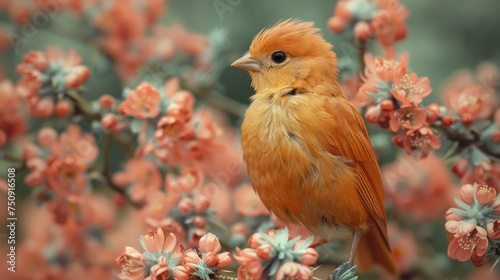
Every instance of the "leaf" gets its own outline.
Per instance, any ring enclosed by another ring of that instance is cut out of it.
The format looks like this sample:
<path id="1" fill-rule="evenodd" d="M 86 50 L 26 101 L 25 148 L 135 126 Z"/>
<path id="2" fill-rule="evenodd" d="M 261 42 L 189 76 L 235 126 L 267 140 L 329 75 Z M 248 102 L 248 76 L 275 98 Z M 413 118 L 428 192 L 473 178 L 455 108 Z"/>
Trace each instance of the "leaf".
<path id="1" fill-rule="evenodd" d="M 461 209 L 455 208 L 451 208 L 450 210 L 454 213 L 461 216 L 466 217 L 470 216 L 469 215 L 467 211 Z"/>
<path id="2" fill-rule="evenodd" d="M 465 203 L 461 200 L 457 198 L 454 199 L 454 200 L 457 205 L 467 211 L 469 211 L 471 209 L 470 205 L 469 205 Z"/>
<path id="3" fill-rule="evenodd" d="M 134 133 L 138 133 L 141 129 L 143 122 L 142 120 L 136 119 L 132 119 L 130 123 L 130 130 Z"/>
<path id="4" fill-rule="evenodd" d="M 357 266 L 355 265 L 351 267 L 350 267 L 348 262 L 345 262 L 340 266 L 333 271 L 333 279 L 336 280 L 357 280 L 359 276 L 356 276 L 357 270 Z"/>
<path id="5" fill-rule="evenodd" d="M 146 246 L 144 240 L 144 236 L 141 235 L 139 239 L 139 242 L 142 248 L 146 251 L 147 251 Z"/>
<path id="6" fill-rule="evenodd" d="M 314 240 L 314 236 L 312 235 L 309 236 L 309 237 L 305 239 L 302 243 L 297 246 L 296 250 L 303 250 L 307 248 L 311 245 Z"/>

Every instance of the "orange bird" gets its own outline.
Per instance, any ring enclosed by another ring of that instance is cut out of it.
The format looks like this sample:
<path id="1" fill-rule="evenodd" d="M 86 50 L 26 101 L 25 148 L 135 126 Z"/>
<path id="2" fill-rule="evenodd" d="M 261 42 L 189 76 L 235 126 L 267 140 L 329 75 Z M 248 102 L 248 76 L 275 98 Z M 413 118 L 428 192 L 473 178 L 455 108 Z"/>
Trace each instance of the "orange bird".
<path id="1" fill-rule="evenodd" d="M 374 264 L 378 264 L 394 275 L 398 272 L 388 243 L 383 188 L 379 167 L 362 117 L 341 91 L 338 82 L 337 58 L 330 44 L 324 40 L 312 23 L 295 20 L 286 20 L 260 32 L 253 40 L 247 54 L 234 62 L 232 66 L 249 71 L 255 93 L 251 98 L 252 102 L 247 111 L 242 126 L 242 144 L 243 154 L 253 186 L 267 208 L 283 221 L 302 225 L 326 241 L 353 238 L 349 261 L 352 266 L 355 259 L 360 271 L 365 272 Z"/>

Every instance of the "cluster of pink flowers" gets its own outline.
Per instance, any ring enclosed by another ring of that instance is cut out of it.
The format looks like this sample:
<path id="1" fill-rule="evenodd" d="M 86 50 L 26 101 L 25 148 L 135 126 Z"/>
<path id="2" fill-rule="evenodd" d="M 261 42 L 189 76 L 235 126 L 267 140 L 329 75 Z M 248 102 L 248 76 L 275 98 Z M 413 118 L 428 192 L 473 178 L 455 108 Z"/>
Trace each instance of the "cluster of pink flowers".
<path id="1" fill-rule="evenodd" d="M 473 144 L 458 152 L 459 156 L 453 164 L 453 172 L 461 179 L 463 184 L 471 184 L 475 182 L 493 187 L 500 192 L 500 163 L 489 155 L 500 153 L 500 114 L 498 92 L 496 86 L 500 80 L 500 73 L 494 65 L 484 62 L 479 65 L 475 73 L 465 70 L 459 71 L 450 77 L 442 89 L 442 94 L 446 98 L 447 108 L 442 119 L 443 124 L 463 134 L 466 139 L 482 138 L 481 145 Z M 469 132 L 463 128 L 474 128 L 474 132 Z"/>
<path id="2" fill-rule="evenodd" d="M 31 117 L 46 118 L 50 117 L 54 114 L 58 117 L 65 117 L 72 113 L 73 109 L 73 100 L 70 95 L 79 93 L 79 89 L 88 79 L 90 75 L 90 70 L 85 66 L 81 64 L 81 58 L 73 49 L 65 55 L 61 50 L 53 48 L 49 48 L 45 53 L 33 51 L 25 55 L 22 63 L 17 66 L 17 70 L 22 76 L 22 80 L 18 81 L 17 90 L 19 95 L 27 100 Z"/>
<path id="3" fill-rule="evenodd" d="M 312 236 L 304 240 L 299 236 L 289 240 L 289 234 L 288 227 L 280 230 L 271 230 L 267 233 L 257 233 L 252 235 L 248 241 L 250 248 L 241 249 L 237 248 L 237 253 L 234 257 L 240 265 L 238 269 L 238 279 L 312 279 L 312 273 L 311 266 L 315 264 L 318 258 L 318 254 L 316 250 L 309 247 L 313 241 Z"/>
<path id="4" fill-rule="evenodd" d="M 466 184 L 461 187 L 460 194 L 460 199 L 455 199 L 456 203 L 459 208 L 450 208 L 446 214 L 446 231 L 451 234 L 449 238 L 450 242 L 448 249 L 448 257 L 464 262 L 470 259 L 474 265 L 479 266 L 484 265 L 489 257 L 494 255 L 500 244 L 500 197 L 495 189 L 486 185 L 474 184 L 475 185 Z"/>
<path id="5" fill-rule="evenodd" d="M 453 203 L 454 186 L 451 172 L 443 159 L 435 154 L 431 154 L 424 159 L 417 158 L 413 158 L 405 153 L 400 153 L 393 162 L 382 167 L 382 175 L 385 191 L 387 197 L 386 204 L 392 206 L 400 213 L 408 214 L 414 220 L 420 222 L 431 221 L 441 219 L 443 214 Z"/>
<path id="6" fill-rule="evenodd" d="M 353 26 L 353 32 L 355 37 L 364 41 L 372 37 L 376 38 L 384 48 L 390 47 L 393 43 L 401 40 L 405 38 L 407 34 L 407 30 L 405 25 L 405 21 L 409 14 L 406 8 L 397 0 L 339 0 L 336 5 L 333 16 L 328 20 L 328 26 L 334 33 L 342 33 L 348 26 Z"/>
<path id="7" fill-rule="evenodd" d="M 38 187 L 38 197 L 42 202 L 49 201 L 57 222 L 64 223 L 69 215 L 74 212 L 71 208 L 73 204 L 78 202 L 82 196 L 88 193 L 89 183 L 90 177 L 88 171 L 89 166 L 96 160 L 99 152 L 94 140 L 94 136 L 89 133 L 83 134 L 79 126 L 71 125 L 63 132 L 59 134 L 52 128 L 46 127 L 40 130 L 37 135 L 38 145 L 27 143 L 24 146 L 24 159 L 27 167 L 30 171 L 23 181 L 29 186 Z"/>
<path id="8" fill-rule="evenodd" d="M 219 117 L 208 109 L 204 108 L 196 112 L 194 109 L 195 99 L 191 92 L 184 90 L 179 90 L 179 81 L 176 77 L 166 81 L 164 87 L 157 87 L 147 82 L 142 83 L 134 89 L 124 91 L 125 100 L 117 106 L 115 114 L 108 113 L 102 121 L 103 126 L 108 128 L 117 126 L 121 128 L 128 127 L 131 132 L 137 134 L 141 143 L 136 152 L 137 156 L 150 157 L 170 166 L 181 165 L 195 168 L 206 173 L 215 173 L 228 164 L 233 165 L 232 169 L 236 169 L 230 177 L 238 178 L 243 174 L 242 161 L 236 146 L 235 136 Z M 234 179 L 230 181 L 222 183 L 226 185 L 232 183 Z"/>
<path id="9" fill-rule="evenodd" d="M 10 81 L 5 79 L 0 81 L 0 148 L 3 148 L 10 141 L 15 138 L 24 134 L 28 129 L 25 117 L 22 111 L 22 99 L 17 92 L 14 84 Z"/>
<path id="10" fill-rule="evenodd" d="M 397 133 L 392 140 L 396 145 L 405 149 L 410 155 L 413 151 L 420 152 L 421 157 L 425 158 L 433 149 L 438 149 L 442 143 L 430 125 L 434 116 L 427 114 L 421 103 L 432 91 L 429 79 L 407 71 L 409 59 L 407 54 L 403 54 L 398 60 L 393 57 L 374 57 L 370 54 L 365 54 L 366 67 L 364 72 L 363 85 L 359 88 L 356 98 L 360 106 L 367 106 L 365 116 L 369 122 L 379 124 L 382 128 L 387 128 L 392 132 Z"/>
<path id="11" fill-rule="evenodd" d="M 158 24 L 160 18 L 167 9 L 165 1 L 155 0 L 144 1 L 122 0 L 115 0 L 107 5 L 100 4 L 93 7 L 99 12 L 93 14 L 92 20 L 95 27 L 104 33 L 101 43 L 106 53 L 113 58 L 123 80 L 129 83 L 137 75 L 139 70 L 149 61 L 160 60 L 172 60 L 176 54 L 185 53 L 199 59 L 208 47 L 208 42 L 204 35 L 190 32 L 180 25 L 162 26 Z"/>
<path id="12" fill-rule="evenodd" d="M 165 233 L 160 227 L 155 231 L 149 233 L 141 237 L 140 242 L 144 252 L 141 253 L 132 247 L 126 247 L 124 253 L 118 257 L 116 261 L 122 270 L 119 275 L 119 279 L 138 280 L 175 279 L 180 280 L 195 279 L 210 279 L 215 276 L 218 270 L 224 268 L 232 263 L 232 256 L 229 252 L 220 253 L 221 249 L 221 245 L 217 237 L 209 232 L 201 238 L 198 246 L 198 250 L 190 249 L 186 251 L 177 242 L 177 237 L 171 232 L 165 239 Z"/>

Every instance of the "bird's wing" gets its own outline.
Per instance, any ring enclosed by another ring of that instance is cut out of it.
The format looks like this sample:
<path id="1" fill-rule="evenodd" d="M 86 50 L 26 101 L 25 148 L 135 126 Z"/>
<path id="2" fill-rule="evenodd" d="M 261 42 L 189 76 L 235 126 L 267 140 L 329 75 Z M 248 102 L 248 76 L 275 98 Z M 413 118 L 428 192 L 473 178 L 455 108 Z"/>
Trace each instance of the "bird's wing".
<path id="1" fill-rule="evenodd" d="M 386 219 L 384 208 L 384 200 L 383 187 L 379 168 L 369 137 L 365 124 L 361 116 L 353 105 L 346 99 L 342 97 L 332 97 L 325 100 L 324 107 L 327 113 L 332 116 L 331 130 L 327 139 L 328 145 L 327 149 L 332 155 L 344 157 L 351 160 L 354 168 L 358 177 L 357 189 L 363 203 L 375 221 L 379 229 L 386 238 L 386 242 L 388 246 L 387 238 Z"/>

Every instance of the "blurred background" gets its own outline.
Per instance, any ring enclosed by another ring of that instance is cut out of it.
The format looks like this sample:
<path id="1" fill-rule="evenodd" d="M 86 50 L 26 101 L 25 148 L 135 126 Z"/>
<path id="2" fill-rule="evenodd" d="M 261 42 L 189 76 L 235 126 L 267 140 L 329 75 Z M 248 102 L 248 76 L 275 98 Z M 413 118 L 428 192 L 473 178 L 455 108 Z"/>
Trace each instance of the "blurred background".
<path id="1" fill-rule="evenodd" d="M 135 88 L 143 81 L 162 83 L 172 77 L 181 77 L 180 88 L 189 90 L 197 100 L 196 107 L 208 106 L 219 111 L 217 119 L 227 119 L 232 138 L 223 143 L 239 148 L 238 135 L 243 113 L 253 92 L 248 73 L 228 66 L 231 62 L 246 52 L 254 35 L 264 28 L 284 19 L 295 18 L 305 21 L 313 21 L 322 31 L 327 41 L 331 42 L 340 58 L 349 56 L 358 61 L 357 49 L 353 47 L 352 33 L 334 34 L 327 27 L 328 20 L 332 17 L 336 1 L 332 0 L 301 1 L 297 0 L 256 1 L 242 0 L 175 0 L 163 1 L 163 12 L 148 11 L 155 20 L 141 21 L 142 27 L 137 27 L 142 8 L 152 6 L 155 1 L 134 1 L 137 10 L 120 11 L 101 17 L 102 10 L 114 5 L 114 1 L 83 1 L 57 0 L 72 5 L 69 11 L 51 13 L 49 21 L 28 28 L 24 24 L 37 19 L 33 1 L 27 0 L 14 1 L 0 0 L 0 60 L 3 78 L 16 82 L 23 76 L 15 69 L 29 51 L 45 51 L 47 47 L 55 46 L 65 50 L 73 49 L 83 58 L 81 63 L 89 68 L 90 76 L 84 87 L 85 99 L 96 101 L 105 93 L 119 100 L 126 97 L 125 92 Z M 410 13 L 406 21 L 408 35 L 406 39 L 395 44 L 397 51 L 410 53 L 410 71 L 429 77 L 433 92 L 423 103 L 442 102 L 444 98 L 440 89 L 454 72 L 464 68 L 474 71 L 481 62 L 487 61 L 500 66 L 500 0 L 463 1 L 449 0 L 432 1 L 426 0 L 400 0 Z M 388 214 L 392 223 L 390 231 L 398 232 L 402 244 L 396 252 L 408 268 L 403 279 L 485 279 L 490 266 L 475 269 L 470 263 L 460 263 L 447 257 L 448 242 L 444 228 L 444 214 L 451 204 L 452 197 L 458 193 L 459 179 L 451 174 L 451 165 L 437 156 L 424 163 L 411 163 L 418 171 L 409 184 L 418 188 L 431 184 L 439 185 L 435 198 L 420 202 L 420 208 L 431 208 L 437 211 L 426 216 L 423 209 L 412 210 L 400 215 Z M 5 178 L 5 170 L 14 164 L 19 168 L 17 195 L 20 213 L 26 218 L 35 208 L 34 202 L 40 193 L 28 186 L 23 181 L 29 172 L 23 163 L 15 163 L 5 157 L 0 160 L 1 175 Z M 377 154 L 388 173 L 404 161 L 399 150 L 390 146 L 390 137 L 375 127 L 371 127 Z M 126 37 L 136 29 L 144 29 L 138 33 L 153 34 L 154 40 L 135 41 L 123 51 L 114 40 L 104 41 L 109 34 Z M 46 118 L 34 118 L 29 120 L 28 138 L 31 142 L 42 127 L 56 125 L 58 132 L 62 130 L 61 122 L 53 122 Z M 122 170 L 128 156 L 113 144 L 110 151 L 112 173 Z M 14 140 L 10 146 L 1 147 L 0 155 L 22 155 L 22 149 Z M 376 55 L 383 55 L 383 50 L 372 40 L 367 43 L 367 51 Z M 93 122 L 83 122 L 67 117 L 68 123 L 78 123 L 86 131 L 92 131 Z M 332 260 L 321 259 L 326 265 L 318 275 L 322 280 L 332 267 Z M 249 183 L 244 173 L 231 180 L 232 184 Z M 111 251 L 109 259 L 114 263 L 113 253 L 121 251 L 125 241 Z M 42 279 L 28 273 L 13 279 Z M 98 148 L 102 148 L 102 133 L 94 135 Z M 30 238 L 28 233 L 18 229 L 20 241 Z M 129 24 L 115 30 L 111 27 L 115 21 Z M 156 30 L 153 26 L 176 26 L 170 30 Z M 149 59 L 140 57 L 146 45 L 150 55 Z M 387 203 L 391 214 L 397 206 L 398 202 Z M 178 38 L 170 42 L 162 42 L 162 36 Z M 122 220 L 127 214 L 116 215 L 116 220 Z M 116 277 L 117 266 L 112 268 L 112 276 Z M 112 191 L 101 191 L 111 198 Z M 372 275 L 360 279 L 377 279 Z M 138 236 L 131 236 L 127 240 L 136 240 Z M 325 254 L 330 248 L 325 248 L 320 254 Z M 169 53 L 163 48 L 176 49 Z M 409 226 L 406 217 L 411 217 Z M 113 236 L 119 236 L 118 229 Z"/>

